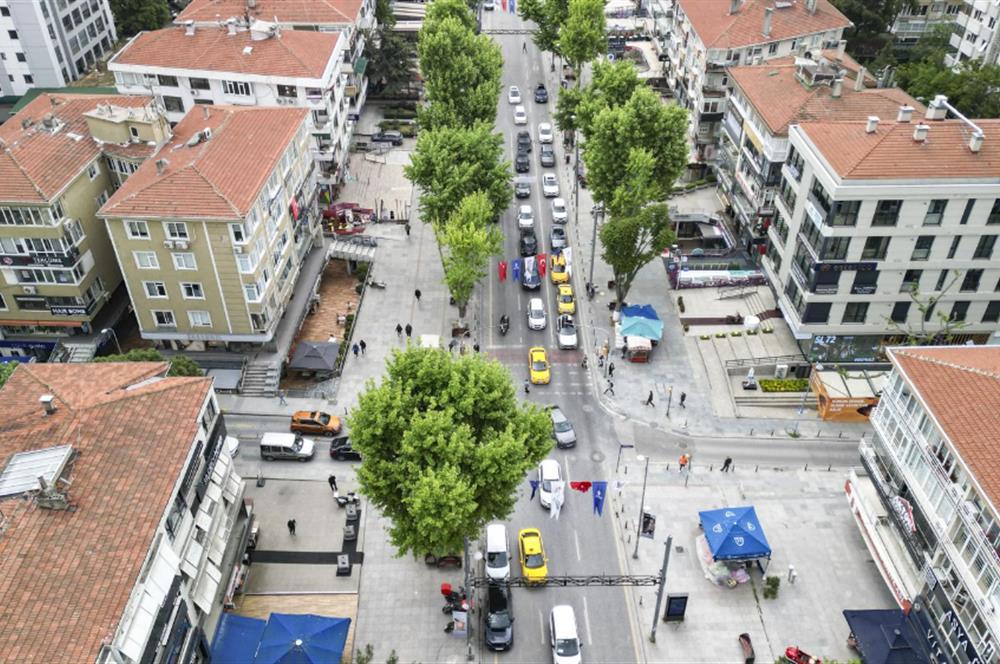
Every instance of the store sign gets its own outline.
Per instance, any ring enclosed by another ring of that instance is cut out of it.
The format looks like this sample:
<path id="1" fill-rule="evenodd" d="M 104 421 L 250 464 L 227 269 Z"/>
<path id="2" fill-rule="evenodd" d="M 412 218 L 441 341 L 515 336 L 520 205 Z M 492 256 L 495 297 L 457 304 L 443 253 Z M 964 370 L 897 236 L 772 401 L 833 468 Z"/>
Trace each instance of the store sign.
<path id="1" fill-rule="evenodd" d="M 87 306 L 50 306 L 49 311 L 52 315 L 65 316 L 87 316 Z"/>
<path id="2" fill-rule="evenodd" d="M 70 267 L 74 265 L 77 260 L 75 256 L 54 256 L 30 255 L 28 256 L 3 256 L 0 260 L 0 264 L 7 266 L 22 266 L 32 267 L 61 266 Z"/>
<path id="3" fill-rule="evenodd" d="M 852 286 L 851 293 L 857 295 L 870 295 L 876 293 L 876 285 L 858 285 L 856 286 Z"/>
<path id="4" fill-rule="evenodd" d="M 816 272 L 831 272 L 854 271 L 859 271 L 863 272 L 874 271 L 877 269 L 877 263 L 861 262 L 839 262 L 835 263 L 816 263 L 813 268 Z"/>
<path id="5" fill-rule="evenodd" d="M 910 533 L 916 532 L 915 520 L 913 514 L 913 509 L 910 502 L 898 495 L 892 497 L 890 502 L 896 514 L 907 527 Z"/>
<path id="6" fill-rule="evenodd" d="M 988 661 L 992 661 L 993 652 L 990 659 L 981 657 L 953 609 L 949 609 L 938 621 L 944 639 L 956 644 L 956 649 L 965 655 L 968 664 L 987 664 Z M 934 652 L 943 650 L 937 642 L 937 635 L 931 627 L 927 629 L 927 639 Z"/>

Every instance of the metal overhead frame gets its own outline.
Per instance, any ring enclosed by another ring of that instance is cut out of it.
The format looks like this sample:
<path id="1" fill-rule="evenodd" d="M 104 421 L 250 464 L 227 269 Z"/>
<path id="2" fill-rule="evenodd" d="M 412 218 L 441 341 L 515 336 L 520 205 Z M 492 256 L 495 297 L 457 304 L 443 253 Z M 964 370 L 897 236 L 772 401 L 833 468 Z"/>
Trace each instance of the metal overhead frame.
<path id="1" fill-rule="evenodd" d="M 508 29 L 493 28 L 489 29 L 484 29 L 479 32 L 482 34 L 519 35 L 534 35 L 536 31 L 527 28 L 515 29 Z"/>
<path id="2" fill-rule="evenodd" d="M 661 584 L 662 578 L 658 575 L 637 576 L 633 575 L 616 575 L 608 576 L 603 575 L 599 576 L 549 576 L 543 581 L 530 581 L 523 577 L 515 577 L 505 581 L 500 581 L 484 577 L 473 577 L 469 579 L 469 585 L 474 588 L 486 587 L 491 584 L 512 587 L 578 587 L 601 586 L 611 587 L 622 586 L 656 586 Z"/>

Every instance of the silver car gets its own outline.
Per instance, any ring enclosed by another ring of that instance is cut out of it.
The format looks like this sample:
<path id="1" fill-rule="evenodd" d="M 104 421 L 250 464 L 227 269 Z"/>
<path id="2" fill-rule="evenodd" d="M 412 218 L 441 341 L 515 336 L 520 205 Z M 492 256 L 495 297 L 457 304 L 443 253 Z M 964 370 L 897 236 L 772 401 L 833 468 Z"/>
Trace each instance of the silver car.
<path id="1" fill-rule="evenodd" d="M 560 349 L 576 349 L 578 344 L 577 334 L 572 316 L 568 314 L 564 314 L 559 316 L 557 323 L 557 331 L 558 345 Z"/>
<path id="2" fill-rule="evenodd" d="M 557 447 L 562 448 L 574 447 L 577 441 L 574 428 L 561 409 L 557 407 L 553 407 L 550 411 L 550 415 L 553 426 L 553 436 L 556 441 Z"/>
<path id="3" fill-rule="evenodd" d="M 527 321 L 529 329 L 534 330 L 544 330 L 547 324 L 547 317 L 545 307 L 541 298 L 531 298 L 528 303 L 527 316 Z"/>

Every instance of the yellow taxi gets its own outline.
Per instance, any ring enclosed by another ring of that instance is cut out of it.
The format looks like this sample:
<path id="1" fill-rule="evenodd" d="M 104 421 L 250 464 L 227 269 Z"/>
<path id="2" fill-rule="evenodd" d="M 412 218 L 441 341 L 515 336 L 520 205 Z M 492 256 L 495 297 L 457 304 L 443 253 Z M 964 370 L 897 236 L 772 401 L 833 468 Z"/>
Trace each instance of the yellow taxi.
<path id="1" fill-rule="evenodd" d="M 553 284 L 567 283 L 569 279 L 569 274 L 567 270 L 566 261 L 565 257 L 561 254 L 555 255 L 550 256 L 550 277 Z"/>
<path id="2" fill-rule="evenodd" d="M 568 284 L 563 284 L 558 287 L 558 293 L 557 297 L 558 309 L 559 314 L 575 314 L 575 299 L 572 286 Z"/>
<path id="3" fill-rule="evenodd" d="M 533 347 L 529 349 L 529 360 L 530 380 L 532 384 L 549 384 L 550 380 L 550 365 L 547 359 L 546 350 L 542 347 Z"/>
<path id="4" fill-rule="evenodd" d="M 518 540 L 520 562 L 522 575 L 529 584 L 544 582 L 547 577 L 547 561 L 542 542 L 542 538 L 539 530 L 534 528 L 527 528 L 519 531 Z"/>

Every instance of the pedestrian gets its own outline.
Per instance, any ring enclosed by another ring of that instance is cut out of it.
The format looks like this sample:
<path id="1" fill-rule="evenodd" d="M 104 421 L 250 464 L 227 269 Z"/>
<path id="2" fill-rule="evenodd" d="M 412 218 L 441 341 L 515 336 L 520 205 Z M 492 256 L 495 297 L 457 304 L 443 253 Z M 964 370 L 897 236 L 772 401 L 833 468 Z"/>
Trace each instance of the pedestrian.
<path id="1" fill-rule="evenodd" d="M 585 354 L 581 362 L 581 368 L 586 370 L 588 367 L 588 358 Z"/>
<path id="2" fill-rule="evenodd" d="M 358 344 L 354 343 L 352 347 L 352 349 L 353 353 L 356 358 L 358 357 L 360 352 L 360 348 Z"/>
<path id="3" fill-rule="evenodd" d="M 405 222 L 404 229 L 407 237 L 409 237 L 411 232 L 411 226 L 409 222 Z"/>
<path id="4" fill-rule="evenodd" d="M 457 340 L 453 338 L 449 343 L 448 346 L 449 351 L 453 353 L 455 348 L 458 344 Z"/>
<path id="5" fill-rule="evenodd" d="M 685 400 L 686 402 L 686 394 L 685 392 L 681 392 L 679 402 L 680 407 L 686 409 Z"/>
<path id="6" fill-rule="evenodd" d="M 733 461 L 731 457 L 726 457 L 720 469 L 722 473 L 723 472 L 729 472 L 731 469 L 732 461 Z"/>
<path id="7" fill-rule="evenodd" d="M 689 462 L 689 456 L 686 454 L 682 454 L 679 459 L 679 469 L 682 473 L 685 470 Z"/>
<path id="8" fill-rule="evenodd" d="M 285 392 L 283 390 L 279 390 L 277 393 L 278 398 L 281 405 L 288 405 L 286 398 Z"/>
<path id="9" fill-rule="evenodd" d="M 401 324 L 397 323 L 396 329 L 396 333 L 398 338 L 401 337 L 401 336 L 403 332 L 403 328 Z"/>
<path id="10" fill-rule="evenodd" d="M 529 395 L 530 391 L 530 382 L 527 378 L 524 381 L 524 393 Z"/>
<path id="11" fill-rule="evenodd" d="M 296 532 L 296 519 L 289 519 L 286 524 L 289 532 L 291 536 L 295 536 Z"/>
<path id="12" fill-rule="evenodd" d="M 419 302 L 421 298 L 422 293 L 421 293 L 420 289 L 415 289 L 414 294 L 415 298 L 419 304 Z"/>
<path id="13" fill-rule="evenodd" d="M 647 406 L 654 406 L 653 399 L 654 397 L 653 390 L 650 390 L 647 398 L 645 402 L 646 407 Z"/>
<path id="14" fill-rule="evenodd" d="M 363 339 L 359 341 L 359 344 L 362 356 L 363 355 L 365 354 L 367 345 L 365 341 Z"/>
<path id="15" fill-rule="evenodd" d="M 615 396 L 614 389 L 614 385 L 613 381 L 609 380 L 607 384 L 607 386 L 603 394 L 607 394 L 610 392 L 611 396 Z"/>
<path id="16" fill-rule="evenodd" d="M 527 46 L 526 41 L 523 41 L 522 46 L 522 51 L 523 53 L 527 53 Z"/>
<path id="17" fill-rule="evenodd" d="M 405 327 L 405 333 L 408 339 L 411 338 L 412 334 L 412 325 L 408 323 Z"/>
<path id="18" fill-rule="evenodd" d="M 611 361 L 608 366 L 608 377 L 612 379 L 614 372 L 615 368 L 615 364 Z"/>
<path id="19" fill-rule="evenodd" d="M 331 474 L 328 479 L 328 482 L 332 491 L 336 494 L 338 492 L 338 488 L 336 479 L 335 475 Z"/>
<path id="20" fill-rule="evenodd" d="M 480 351 L 480 346 L 477 342 L 473 345 L 473 349 L 475 353 L 479 353 Z"/>

